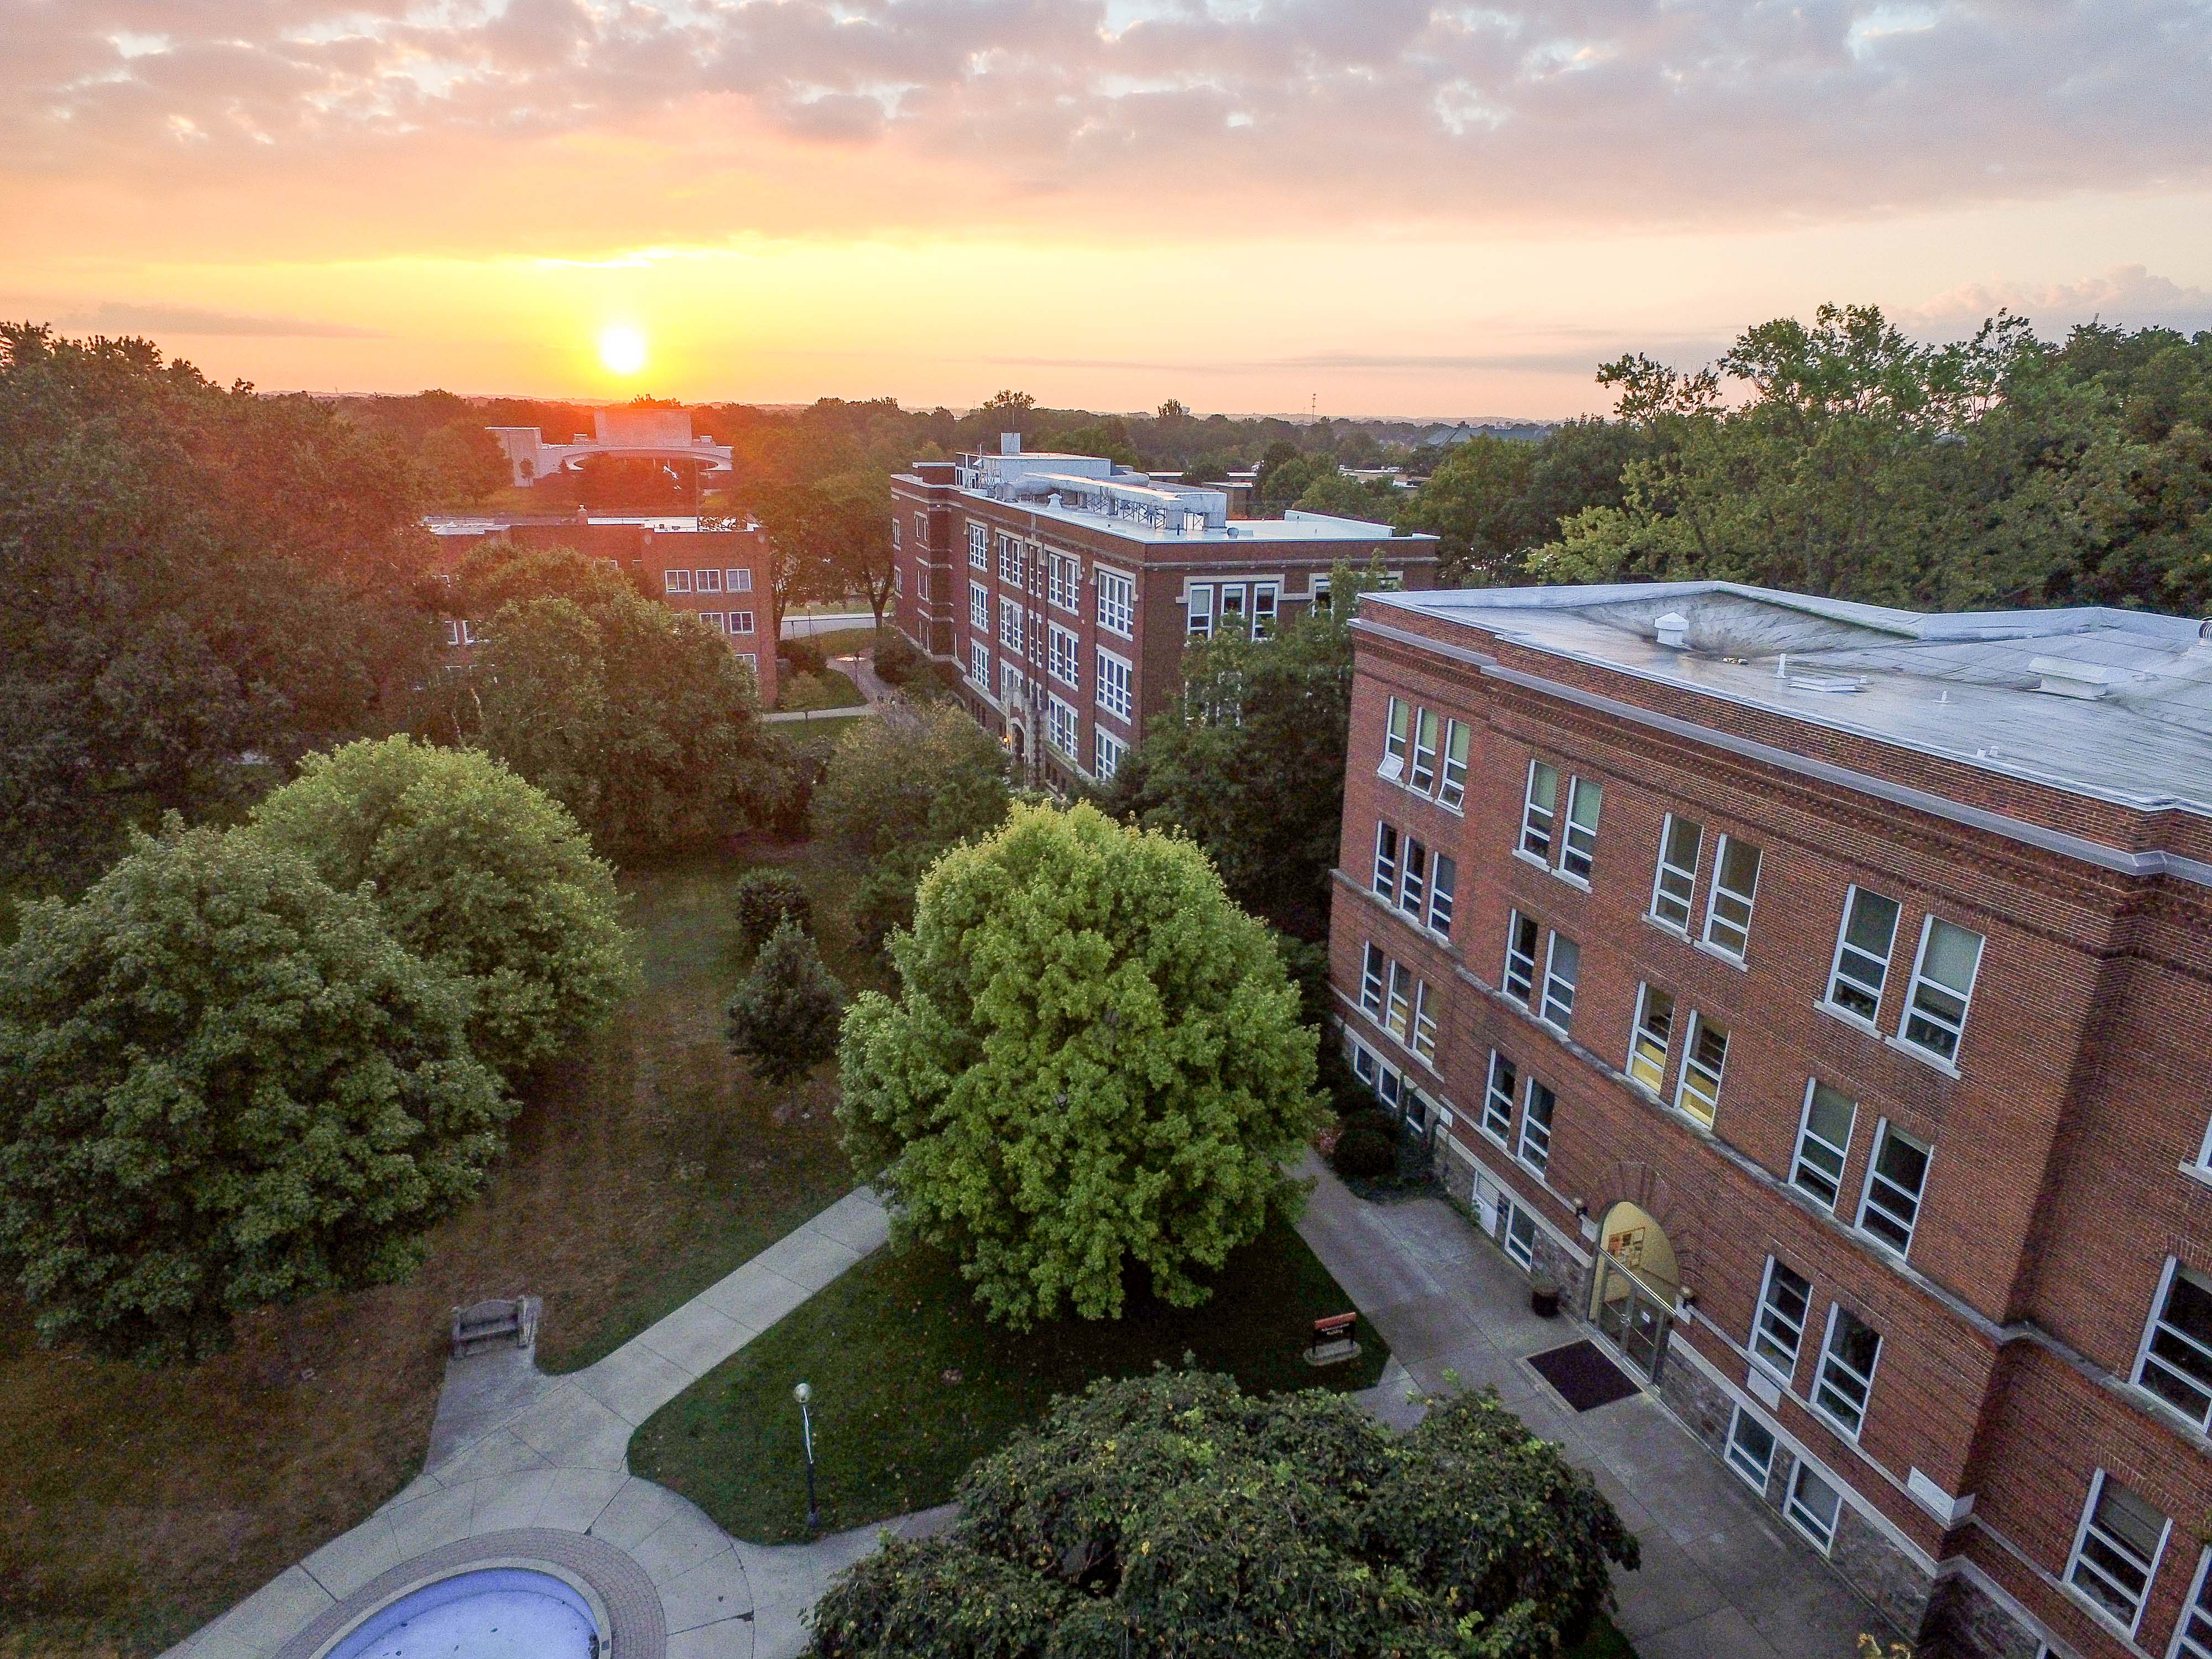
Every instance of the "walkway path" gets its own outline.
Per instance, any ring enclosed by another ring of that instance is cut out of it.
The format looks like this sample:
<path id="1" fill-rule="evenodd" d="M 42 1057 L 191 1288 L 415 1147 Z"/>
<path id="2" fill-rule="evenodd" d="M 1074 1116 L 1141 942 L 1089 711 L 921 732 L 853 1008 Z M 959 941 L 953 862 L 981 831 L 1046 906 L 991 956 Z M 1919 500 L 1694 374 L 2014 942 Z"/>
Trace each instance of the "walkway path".
<path id="1" fill-rule="evenodd" d="M 788 1659 L 805 1643 L 799 1619 L 836 1573 L 872 1549 L 881 1528 L 864 1528 L 807 1546 L 769 1547 L 734 1541 L 688 1500 L 627 1473 L 629 1437 L 655 1411 L 884 1243 L 887 1219 L 866 1188 L 848 1195 L 591 1367 L 555 1378 L 537 1372 L 528 1356 L 493 1356 L 455 1364 L 441 1399 L 425 1473 L 361 1525 L 329 1543 L 170 1652 L 174 1659 L 302 1659 L 336 1627 L 328 1614 L 413 1559 L 436 1551 L 445 1567 L 474 1540 L 487 1559 L 501 1554 L 501 1540 L 531 1534 L 531 1555 L 545 1556 L 544 1535 L 583 1535 L 630 1558 L 657 1595 L 667 1659 Z M 949 1520 L 950 1507 L 889 1523 L 895 1532 L 925 1534 Z"/>
<path id="2" fill-rule="evenodd" d="M 1380 1413 L 1402 1425 L 1420 1413 L 1405 1404 L 1407 1381 L 1431 1393 L 1492 1384 L 1535 1433 L 1564 1444 L 1571 1459 L 1589 1468 L 1642 1543 L 1641 1570 L 1616 1575 L 1617 1622 L 1644 1659 L 1848 1659 L 1861 1630 L 1893 1638 L 1888 1626 L 1647 1393 L 1582 1414 L 1571 1410 L 1525 1363 L 1527 1357 L 1585 1334 L 1570 1321 L 1540 1319 L 1528 1310 L 1528 1282 L 1461 1213 L 1437 1197 L 1377 1205 L 1357 1200 L 1332 1174 L 1309 1161 L 1319 1181 L 1299 1232 L 1391 1347 L 1393 1363 L 1370 1398 Z"/>

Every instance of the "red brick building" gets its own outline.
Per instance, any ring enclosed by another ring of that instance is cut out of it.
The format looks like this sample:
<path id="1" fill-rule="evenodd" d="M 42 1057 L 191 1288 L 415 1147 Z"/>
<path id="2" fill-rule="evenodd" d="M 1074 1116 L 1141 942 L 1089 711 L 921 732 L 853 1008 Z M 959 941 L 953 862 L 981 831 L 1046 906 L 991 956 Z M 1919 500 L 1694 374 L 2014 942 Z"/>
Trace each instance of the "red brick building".
<path id="1" fill-rule="evenodd" d="M 1039 775 L 1063 782 L 1109 778 L 1152 715 L 1173 702 L 1184 645 L 1234 617 L 1262 631 L 1309 606 L 1338 561 L 1364 567 L 1375 558 L 1407 590 L 1433 587 L 1438 548 L 1434 536 L 1395 534 L 1389 526 L 1297 512 L 1280 520 L 1229 519 L 1224 490 L 1161 483 L 1095 457 L 1022 453 L 1011 435 L 1002 453 L 920 465 L 892 479 L 898 627 L 932 658 L 958 668 L 972 714 Z"/>
<path id="2" fill-rule="evenodd" d="M 641 592 L 694 617 L 728 640 L 732 651 L 757 677 L 763 708 L 772 707 L 776 695 L 777 668 L 769 603 L 768 554 L 757 529 L 704 530 L 695 518 L 545 518 L 502 520 L 455 518 L 433 520 L 430 526 L 453 568 L 473 548 L 495 538 L 530 549 L 568 548 L 605 562 L 630 578 Z M 448 621 L 448 644 L 466 650 L 483 619 L 454 617 Z"/>
<path id="3" fill-rule="evenodd" d="M 1373 595 L 1363 601 L 1331 963 L 1346 1042 L 1357 1068 L 1433 1137 L 1445 1184 L 1516 1263 L 1561 1286 L 1563 1301 L 1801 1536 L 1900 1628 L 1970 1656 L 2212 1656 L 2212 642 L 2193 621 L 2097 609 L 1929 617 L 1715 583 Z"/>

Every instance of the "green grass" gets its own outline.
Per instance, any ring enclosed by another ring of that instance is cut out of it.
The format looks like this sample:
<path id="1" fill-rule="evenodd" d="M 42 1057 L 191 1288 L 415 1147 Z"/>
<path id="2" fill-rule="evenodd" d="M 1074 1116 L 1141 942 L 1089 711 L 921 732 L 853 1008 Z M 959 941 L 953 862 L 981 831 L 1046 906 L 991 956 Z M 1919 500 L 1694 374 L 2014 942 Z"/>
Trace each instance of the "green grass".
<path id="1" fill-rule="evenodd" d="M 825 658 L 862 653 L 874 649 L 876 633 L 871 625 L 799 635 L 793 642 L 820 649 Z"/>
<path id="2" fill-rule="evenodd" d="M 802 1540 L 805 1506 L 799 1422 L 790 1389 L 802 1378 L 813 1384 L 823 1526 L 836 1531 L 946 1502 L 967 1465 L 1045 1413 L 1054 1395 L 1076 1392 L 1092 1378 L 1146 1371 L 1156 1361 L 1228 1371 L 1255 1393 L 1314 1387 L 1364 1389 L 1378 1379 L 1388 1352 L 1372 1330 L 1363 1330 L 1363 1354 L 1349 1364 L 1316 1370 L 1299 1357 L 1315 1318 L 1350 1310 L 1352 1303 L 1294 1231 L 1280 1224 L 1231 1259 L 1206 1305 L 1182 1311 L 1134 1293 L 1121 1321 L 1066 1320 L 1018 1335 L 989 1325 L 951 1261 L 938 1252 L 879 1253 L 819 1293 L 648 1420 L 630 1443 L 631 1469 L 688 1497 L 737 1537 L 763 1543 Z"/>
<path id="3" fill-rule="evenodd" d="M 831 668 L 821 674 L 793 673 L 779 681 L 778 709 L 788 712 L 858 707 L 865 705 L 866 698 L 849 675 Z"/>

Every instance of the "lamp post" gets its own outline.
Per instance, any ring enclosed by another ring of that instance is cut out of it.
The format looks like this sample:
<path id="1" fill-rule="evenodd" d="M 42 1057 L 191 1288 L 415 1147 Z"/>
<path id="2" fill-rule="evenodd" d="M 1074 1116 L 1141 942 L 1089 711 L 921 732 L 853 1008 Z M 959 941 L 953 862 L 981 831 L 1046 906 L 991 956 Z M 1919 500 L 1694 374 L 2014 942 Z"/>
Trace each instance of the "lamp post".
<path id="1" fill-rule="evenodd" d="M 801 1408 L 807 1497 L 806 1525 L 810 1534 L 818 1531 L 820 1523 L 817 1500 L 814 1449 L 811 1430 L 811 1389 L 808 1382 L 801 1381 L 794 1388 L 793 1394 Z"/>

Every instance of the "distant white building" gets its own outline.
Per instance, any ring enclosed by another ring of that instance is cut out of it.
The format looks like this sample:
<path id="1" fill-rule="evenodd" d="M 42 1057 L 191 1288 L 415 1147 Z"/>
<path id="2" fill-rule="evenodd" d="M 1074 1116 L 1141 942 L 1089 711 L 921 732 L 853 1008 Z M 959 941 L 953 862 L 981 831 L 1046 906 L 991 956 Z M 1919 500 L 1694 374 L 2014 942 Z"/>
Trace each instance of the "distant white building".
<path id="1" fill-rule="evenodd" d="M 653 407 L 614 407 L 594 410 L 595 435 L 575 434 L 568 443 L 548 443 L 538 428 L 493 427 L 487 428 L 499 443 L 510 465 L 513 484 L 528 489 L 556 472 L 577 472 L 586 460 L 598 456 L 690 462 L 698 467 L 701 485 L 710 489 L 726 483 L 732 471 L 732 447 L 693 434 L 690 414 L 687 410 Z"/>

